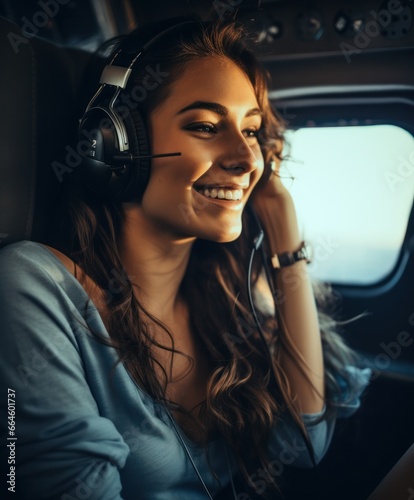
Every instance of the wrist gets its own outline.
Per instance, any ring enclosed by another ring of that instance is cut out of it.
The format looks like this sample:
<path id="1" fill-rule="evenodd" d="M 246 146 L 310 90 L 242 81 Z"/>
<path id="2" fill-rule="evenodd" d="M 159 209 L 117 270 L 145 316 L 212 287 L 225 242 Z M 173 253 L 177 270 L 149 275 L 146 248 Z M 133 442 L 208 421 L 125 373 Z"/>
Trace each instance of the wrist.
<path id="1" fill-rule="evenodd" d="M 309 264 L 311 261 L 312 254 L 310 246 L 303 241 L 302 241 L 296 250 L 279 253 L 275 253 L 271 254 L 270 262 L 273 269 L 278 270 L 282 268 L 289 267 L 300 261 L 304 261 Z"/>

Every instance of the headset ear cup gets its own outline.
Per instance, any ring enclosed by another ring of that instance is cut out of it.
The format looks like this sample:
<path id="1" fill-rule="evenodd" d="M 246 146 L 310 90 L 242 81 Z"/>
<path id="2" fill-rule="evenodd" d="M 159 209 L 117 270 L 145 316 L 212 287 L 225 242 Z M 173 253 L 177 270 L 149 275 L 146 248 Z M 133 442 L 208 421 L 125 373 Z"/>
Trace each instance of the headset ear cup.
<path id="1" fill-rule="evenodd" d="M 121 201 L 126 201 L 141 200 L 149 179 L 151 162 L 150 158 L 134 158 L 132 164 L 128 168 L 129 172 L 127 172 L 128 180 L 122 192 L 116 197 Z M 144 119 L 140 112 L 135 109 L 129 109 L 129 112 L 123 118 L 128 137 L 129 145 L 129 151 L 133 156 L 150 155 L 151 151 L 147 129 Z"/>
<path id="2" fill-rule="evenodd" d="M 150 168 L 150 158 L 136 158 L 125 164 L 124 170 L 117 170 L 123 165 L 114 165 L 114 157 L 119 151 L 119 138 L 115 131 L 115 126 L 108 112 L 106 105 L 93 108 L 84 115 L 79 130 L 79 141 L 78 145 L 82 144 L 83 153 L 80 169 L 83 184 L 87 189 L 103 198 L 108 198 L 115 201 L 140 201 L 148 183 Z M 120 120 L 125 130 L 128 140 L 128 152 L 133 156 L 150 155 L 150 146 L 146 126 L 142 116 L 137 110 L 129 109 Z"/>
<path id="3" fill-rule="evenodd" d="M 83 186 L 94 193 L 102 196 L 107 192 L 112 175 L 111 169 L 108 160 L 115 149 L 116 140 L 114 134 L 114 128 L 112 123 L 104 109 L 97 107 L 86 113 L 82 119 L 78 132 L 78 139 L 77 150 L 81 152 L 81 161 L 77 173 L 82 180 Z"/>

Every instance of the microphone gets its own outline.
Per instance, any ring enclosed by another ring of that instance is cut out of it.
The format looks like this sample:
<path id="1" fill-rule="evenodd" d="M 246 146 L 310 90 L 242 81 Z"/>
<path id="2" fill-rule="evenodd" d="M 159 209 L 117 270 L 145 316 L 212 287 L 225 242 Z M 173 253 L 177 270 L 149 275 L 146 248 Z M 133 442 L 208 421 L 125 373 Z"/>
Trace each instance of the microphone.
<path id="1" fill-rule="evenodd" d="M 181 156 L 181 152 L 164 153 L 160 154 L 146 155 L 142 155 L 134 156 L 127 152 L 123 152 L 113 156 L 112 161 L 113 164 L 118 164 L 117 166 L 109 167 L 112 172 L 114 172 L 118 175 L 123 174 L 126 170 L 126 164 L 131 164 L 134 160 L 138 159 L 153 158 L 166 157 Z"/>
<path id="2" fill-rule="evenodd" d="M 143 155 L 133 156 L 132 154 L 125 152 L 127 153 L 120 153 L 113 156 L 113 163 L 119 163 L 123 164 L 128 163 L 132 163 L 132 161 L 137 159 L 152 158 L 166 157 L 181 156 L 182 152 L 177 152 L 157 154 L 149 155 Z"/>

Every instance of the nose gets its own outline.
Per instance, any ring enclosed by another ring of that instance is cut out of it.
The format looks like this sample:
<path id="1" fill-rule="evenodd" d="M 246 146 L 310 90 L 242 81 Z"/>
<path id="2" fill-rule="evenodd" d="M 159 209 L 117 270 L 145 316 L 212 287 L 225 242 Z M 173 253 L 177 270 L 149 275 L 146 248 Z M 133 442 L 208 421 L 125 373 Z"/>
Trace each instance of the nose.
<path id="1" fill-rule="evenodd" d="M 228 136 L 224 146 L 224 150 L 222 156 L 218 159 L 218 163 L 223 170 L 230 170 L 239 173 L 249 173 L 259 168 L 260 161 L 263 161 L 259 145 L 257 142 L 254 146 L 250 146 L 245 137 L 241 134 L 235 134 L 232 140 Z"/>

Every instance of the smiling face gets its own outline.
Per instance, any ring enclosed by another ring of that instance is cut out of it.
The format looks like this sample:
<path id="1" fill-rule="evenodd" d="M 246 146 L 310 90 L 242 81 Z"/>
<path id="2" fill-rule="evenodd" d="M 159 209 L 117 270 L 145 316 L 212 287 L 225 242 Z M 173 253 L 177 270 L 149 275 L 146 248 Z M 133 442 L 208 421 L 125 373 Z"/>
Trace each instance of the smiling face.
<path id="1" fill-rule="evenodd" d="M 180 151 L 182 156 L 153 159 L 150 179 L 139 208 L 146 221 L 159 230 L 170 233 L 174 238 L 198 237 L 221 242 L 231 241 L 238 237 L 242 228 L 241 218 L 243 209 L 253 189 L 263 172 L 263 157 L 256 135 L 261 125 L 261 114 L 252 84 L 244 72 L 232 60 L 209 57 L 192 62 L 177 81 L 171 87 L 168 98 L 152 112 L 149 118 L 153 154 L 174 151 Z"/>

